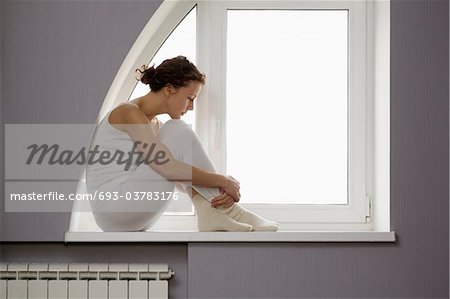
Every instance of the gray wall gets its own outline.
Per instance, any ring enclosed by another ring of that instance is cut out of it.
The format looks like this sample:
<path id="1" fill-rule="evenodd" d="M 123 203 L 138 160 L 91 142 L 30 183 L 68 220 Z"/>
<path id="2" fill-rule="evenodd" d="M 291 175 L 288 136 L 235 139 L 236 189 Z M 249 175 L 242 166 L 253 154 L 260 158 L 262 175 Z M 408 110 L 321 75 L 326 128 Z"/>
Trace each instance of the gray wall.
<path id="1" fill-rule="evenodd" d="M 2 13 L 2 92 L 3 109 L 2 114 L 4 123 L 81 124 L 94 124 L 104 98 L 119 67 L 140 32 L 159 5 L 161 1 L 4 1 Z M 2 213 L 3 239 L 12 241 L 19 240 L 46 241 L 62 240 L 69 223 L 69 213 Z"/>
<path id="2" fill-rule="evenodd" d="M 4 138 L 3 129 L 4 125 L 3 124 L 3 117 L 2 117 L 4 109 L 3 108 L 2 93 L 3 95 L 2 86 L 2 75 L 3 69 L 2 65 L 3 55 L 3 49 L 2 42 L 3 38 L 0 38 L 0 122 L 2 125 L 0 129 L 0 138 L 2 146 L 0 146 L 0 170 L 2 170 L 0 173 L 1 178 L 0 185 L 0 194 L 3 194 L 4 186 L 3 180 L 4 176 L 4 149 L 3 142 Z M 3 31 L 3 2 L 0 1 L 0 32 L 2 37 Z M 0 200 L 0 240 L 2 240 L 2 230 L 3 232 L 2 223 L 3 207 L 2 200 Z"/>
<path id="3" fill-rule="evenodd" d="M 171 294 L 176 298 L 317 298 L 448 298 L 449 266 L 449 175 L 449 132 L 448 77 L 449 10 L 448 1 L 393 1 L 391 9 L 391 227 L 399 236 L 395 244 L 357 243 L 269 243 L 129 244 L 62 244 L 63 234 L 67 230 L 69 215 L 1 213 L 2 227 L 1 259 L 6 262 L 27 261 L 102 261 L 106 262 L 123 261 L 168 262 L 177 273 L 171 284 Z M 4 1 L 2 5 L 1 78 L 2 119 L 4 123 L 93 123 L 109 86 L 119 66 L 138 34 L 159 4 L 151 1 Z M 40 241 L 20 243 L 10 241 Z"/>

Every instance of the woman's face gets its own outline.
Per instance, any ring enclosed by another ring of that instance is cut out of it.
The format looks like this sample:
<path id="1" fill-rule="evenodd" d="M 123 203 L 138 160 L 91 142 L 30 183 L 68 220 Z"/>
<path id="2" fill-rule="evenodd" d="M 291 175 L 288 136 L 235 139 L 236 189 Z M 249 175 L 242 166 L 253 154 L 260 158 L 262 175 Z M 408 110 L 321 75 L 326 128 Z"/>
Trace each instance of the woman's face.
<path id="1" fill-rule="evenodd" d="M 192 81 L 188 86 L 169 90 L 170 96 L 168 101 L 169 109 L 169 114 L 172 119 L 179 119 L 183 115 L 194 108 L 194 99 L 197 97 L 201 90 L 202 85 L 200 82 Z"/>

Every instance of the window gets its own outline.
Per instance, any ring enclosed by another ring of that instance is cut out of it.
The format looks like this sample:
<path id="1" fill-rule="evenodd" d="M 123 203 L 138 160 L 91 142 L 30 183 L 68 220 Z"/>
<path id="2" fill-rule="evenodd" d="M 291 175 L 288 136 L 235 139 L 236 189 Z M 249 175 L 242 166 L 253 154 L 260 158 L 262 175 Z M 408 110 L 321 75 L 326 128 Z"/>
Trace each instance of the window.
<path id="1" fill-rule="evenodd" d="M 250 203 L 285 204 L 348 204 L 347 187 L 347 139 L 348 15 L 348 10 L 227 10 L 227 20 L 226 117 L 226 171 L 239 178 L 242 185 L 243 201 Z M 260 188 L 261 182 L 265 182 L 264 188 Z M 261 168 L 260 172 L 252 171 Z"/>
<path id="2" fill-rule="evenodd" d="M 207 82 L 200 96 L 192 122 L 218 170 L 236 176 L 242 183 L 242 205 L 266 217 L 280 222 L 283 230 L 389 230 L 389 1 L 302 1 L 165 1 L 144 29 L 120 69 L 105 100 L 99 118 L 117 104 L 117 98 L 133 98 L 141 92 L 132 80 L 134 69 L 145 61 L 158 64 L 166 57 L 182 54 L 190 57 L 207 76 Z M 157 229 L 195 229 L 195 219 L 193 214 L 182 208 L 186 213 L 166 213 L 153 228 Z M 76 230 L 81 216 L 73 212 L 70 230 Z M 184 39 L 188 35 L 193 37 L 181 42 L 187 45 L 182 47 L 174 41 Z"/>
<path id="3" fill-rule="evenodd" d="M 207 55 L 199 55 L 199 67 L 207 69 L 209 79 L 206 94 L 201 99 L 208 99 L 208 109 L 198 117 L 199 127 L 211 124 L 201 137 L 206 141 L 213 159 L 219 170 L 234 175 L 241 180 L 243 191 L 242 203 L 262 215 L 283 223 L 285 229 L 371 229 L 371 191 L 373 187 L 370 178 L 372 172 L 370 143 L 373 124 L 370 119 L 371 85 L 369 78 L 371 55 L 368 50 L 369 41 L 373 38 L 368 23 L 368 1 L 322 1 L 318 2 L 298 1 L 201 1 L 199 5 L 199 22 L 207 22 L 199 35 L 199 51 L 205 47 Z"/>

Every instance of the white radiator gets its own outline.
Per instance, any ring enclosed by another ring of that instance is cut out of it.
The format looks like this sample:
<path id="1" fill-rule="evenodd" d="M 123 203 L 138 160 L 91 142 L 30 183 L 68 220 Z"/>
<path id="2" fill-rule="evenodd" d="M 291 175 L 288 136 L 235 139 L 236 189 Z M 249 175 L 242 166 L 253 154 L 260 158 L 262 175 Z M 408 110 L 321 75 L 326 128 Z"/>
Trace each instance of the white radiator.
<path id="1" fill-rule="evenodd" d="M 58 264 L 23 264 L 11 263 L 9 264 L 0 264 L 0 298 L 13 299 L 84 299 L 138 299 L 169 298 L 168 281 L 173 277 L 174 273 L 166 264 L 125 264 L 121 263 L 107 264 L 96 263 Z"/>

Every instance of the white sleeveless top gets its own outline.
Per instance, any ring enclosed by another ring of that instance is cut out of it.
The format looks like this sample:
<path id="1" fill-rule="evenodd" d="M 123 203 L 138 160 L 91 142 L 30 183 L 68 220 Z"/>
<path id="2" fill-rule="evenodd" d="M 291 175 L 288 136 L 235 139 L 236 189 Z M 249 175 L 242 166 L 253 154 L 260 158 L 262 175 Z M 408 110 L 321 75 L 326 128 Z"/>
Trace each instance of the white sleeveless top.
<path id="1" fill-rule="evenodd" d="M 86 184 L 88 192 L 93 194 L 94 190 L 103 191 L 111 191 L 116 189 L 130 178 L 131 174 L 139 167 L 134 156 L 133 162 L 127 170 L 125 170 L 125 164 L 117 164 L 118 157 L 117 158 L 110 162 L 103 165 L 99 163 L 88 164 L 86 168 Z M 130 136 L 125 132 L 118 129 L 112 126 L 109 121 L 109 117 L 114 108 L 101 120 L 97 127 L 89 149 L 93 150 L 97 144 L 97 152 L 109 151 L 112 158 L 117 150 L 124 153 L 123 161 L 128 158 L 128 153 L 132 148 L 134 143 Z M 153 132 L 156 136 L 162 124 L 158 119 L 157 123 L 153 123 L 149 124 Z M 100 154 L 96 153 L 95 158 L 97 160 Z M 126 104 L 137 105 L 133 103 L 123 103 Z"/>

